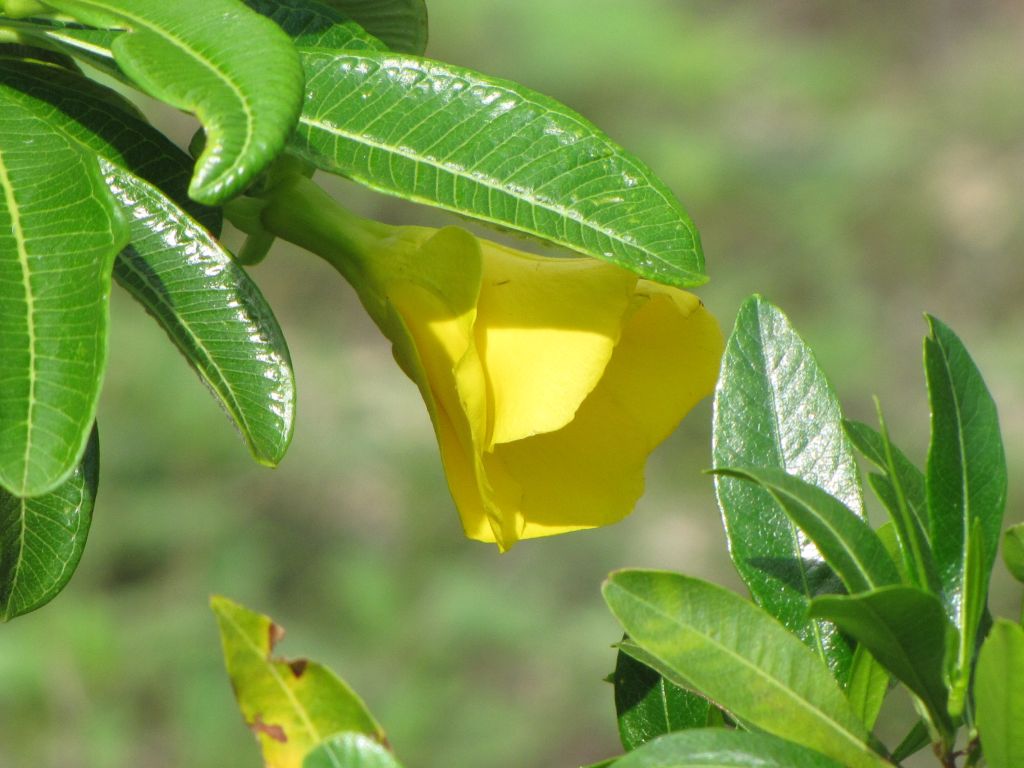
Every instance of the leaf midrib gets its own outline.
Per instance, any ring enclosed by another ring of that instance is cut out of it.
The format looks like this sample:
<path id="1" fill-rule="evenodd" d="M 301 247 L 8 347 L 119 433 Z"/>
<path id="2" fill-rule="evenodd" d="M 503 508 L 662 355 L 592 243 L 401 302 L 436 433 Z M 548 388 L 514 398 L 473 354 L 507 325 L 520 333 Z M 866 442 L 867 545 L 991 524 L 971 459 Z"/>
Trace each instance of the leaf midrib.
<path id="1" fill-rule="evenodd" d="M 643 599 L 640 595 L 612 582 L 620 590 L 650 610 L 659 617 L 681 628 L 684 632 L 689 631 L 697 635 L 770 683 L 821 722 L 834 725 L 833 731 L 840 734 L 857 747 L 860 753 L 874 756 L 866 747 L 864 741 L 856 736 L 805 699 L 760 668 L 753 664 L 750 660 L 717 641 L 712 637 L 697 630 L 694 626 L 681 623 L 670 614 L 660 609 L 660 607 Z"/>
<path id="2" fill-rule="evenodd" d="M 21 487 L 25 488 L 28 484 L 30 473 L 34 426 L 33 417 L 36 404 L 36 386 L 37 372 L 36 365 L 37 351 L 35 321 L 35 303 L 31 288 L 29 257 L 21 214 L 2 149 L 0 149 L 0 185 L 4 190 L 5 201 L 11 217 L 11 227 L 16 246 L 19 265 L 22 271 L 25 294 L 29 363 L 27 370 L 29 384 L 28 401 L 25 423 L 26 434 Z"/>

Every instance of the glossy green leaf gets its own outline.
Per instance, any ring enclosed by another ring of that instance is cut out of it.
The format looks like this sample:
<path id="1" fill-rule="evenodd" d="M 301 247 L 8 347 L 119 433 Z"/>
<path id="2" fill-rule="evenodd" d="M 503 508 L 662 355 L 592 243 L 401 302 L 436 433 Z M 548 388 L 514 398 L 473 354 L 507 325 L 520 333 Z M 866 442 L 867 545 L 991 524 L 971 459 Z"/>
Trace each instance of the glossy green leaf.
<path id="1" fill-rule="evenodd" d="M 1013 526 L 1007 529 L 1002 539 L 1003 543 L 1002 550 L 1004 563 L 1009 572 L 1019 581 L 1024 582 L 1024 523 Z"/>
<path id="2" fill-rule="evenodd" d="M 932 416 L 932 429 L 927 468 L 927 488 L 931 540 L 949 614 L 960 634 L 954 669 L 954 694 L 949 705 L 956 714 L 958 701 L 962 704 L 974 648 L 976 631 L 987 600 L 988 582 L 1000 537 L 1007 485 L 1006 465 L 996 407 L 978 369 L 957 336 L 936 318 L 928 317 L 931 334 L 925 341 L 925 365 Z"/>
<path id="3" fill-rule="evenodd" d="M 861 592 L 899 582 L 899 574 L 882 542 L 864 519 L 847 508 L 843 503 L 820 488 L 778 469 L 734 468 L 716 469 L 716 474 L 742 479 L 756 484 L 766 489 L 795 524 L 810 538 L 851 593 Z"/>
<path id="4" fill-rule="evenodd" d="M 108 305 L 113 257 L 127 241 L 127 226 L 117 204 L 108 193 L 95 158 L 87 156 L 76 143 L 0 89 L 0 355 L 4 361 L 0 400 L 0 485 L 19 496 L 37 496 L 56 489 L 79 464 L 92 427 L 107 354 Z"/>
<path id="5" fill-rule="evenodd" d="M 207 132 L 206 148 L 198 160 L 189 191 L 194 200 L 209 204 L 218 204 L 242 191 L 279 153 L 294 126 L 301 104 L 303 79 L 301 65 L 293 45 L 279 27 L 235 0 L 116 0 L 47 0 L 49 5 L 95 27 L 126 28 L 129 33 L 117 36 L 111 46 L 117 64 L 134 83 L 151 95 L 171 105 L 195 113 Z"/>
<path id="6" fill-rule="evenodd" d="M 75 570 L 81 557 L 89 531 L 98 483 L 99 447 L 97 432 L 94 428 L 81 463 L 61 486 L 47 494 L 31 498 L 20 498 L 0 489 L 0 621 L 6 621 L 34 610 L 52 600 L 66 584 Z"/>
<path id="7" fill-rule="evenodd" d="M 659 673 L 620 650 L 613 675 L 614 695 L 620 740 L 625 750 L 630 751 L 661 735 L 680 730 L 707 726 L 710 706 L 707 700 L 668 681 Z"/>
<path id="8" fill-rule="evenodd" d="M 114 41 L 123 32 L 115 30 L 98 29 L 58 19 L 38 18 L 21 20 L 5 20 L 3 25 L 15 31 L 24 39 L 38 41 L 40 45 L 52 46 L 59 49 L 67 55 L 86 62 L 92 66 L 117 79 L 128 82 L 116 63 L 111 48 Z"/>
<path id="9" fill-rule="evenodd" d="M 886 766 L 885 761 L 867 746 L 868 733 L 824 664 L 811 650 L 764 611 L 723 588 L 677 574 L 654 571 L 621 571 L 612 574 L 603 586 L 605 600 L 633 642 L 666 665 L 721 708 L 756 729 L 814 748 L 852 768 Z"/>
<path id="10" fill-rule="evenodd" d="M 989 768 L 1020 768 L 1024 763 L 1024 706 L 1024 627 L 1000 618 L 995 623 L 979 654 L 974 688 L 976 720 L 986 761 Z"/>
<path id="11" fill-rule="evenodd" d="M 323 0 L 357 22 L 372 35 L 385 43 L 389 49 L 395 52 L 422 55 L 426 48 L 428 37 L 428 16 L 425 0 Z"/>
<path id="12" fill-rule="evenodd" d="M 698 236 L 692 223 L 668 189 L 648 168 L 567 107 L 516 84 L 438 62 L 389 54 L 350 54 L 305 49 L 302 54 L 307 76 L 307 98 L 291 148 L 317 167 L 344 175 L 372 188 L 519 231 L 612 262 L 659 281 L 677 285 L 697 285 L 706 281 Z"/>
<path id="13" fill-rule="evenodd" d="M 110 189 L 130 214 L 132 244 L 118 256 L 114 273 L 120 285 L 127 289 L 156 319 L 234 421 L 257 462 L 274 466 L 284 457 L 294 429 L 295 383 L 286 342 L 273 314 L 258 288 L 220 243 L 152 185 L 104 160 L 103 166 Z"/>
<path id="14" fill-rule="evenodd" d="M 385 44 L 365 31 L 357 22 L 328 3 L 317 0 L 242 0 L 251 9 L 271 19 L 289 35 L 297 46 L 309 48 L 321 48 L 335 50 L 388 50 Z"/>
<path id="15" fill-rule="evenodd" d="M 906 500 L 911 510 L 919 520 L 922 526 L 928 526 L 928 520 L 925 477 L 923 472 L 908 459 L 904 453 L 889 440 L 889 445 L 893 459 Z M 847 435 L 855 448 L 877 467 L 884 472 L 889 473 L 889 469 L 884 437 L 880 433 L 868 425 L 861 422 L 846 420 L 843 425 Z"/>
<path id="16" fill-rule="evenodd" d="M 843 432 L 839 402 L 814 357 L 780 310 L 756 295 L 743 304 L 726 348 L 714 403 L 713 458 L 715 467 L 742 466 L 783 470 L 830 493 L 849 508 L 859 512 L 863 508 L 857 465 Z M 716 477 L 716 487 L 732 558 L 755 601 L 815 650 L 842 683 L 847 680 L 852 651 L 849 644 L 831 624 L 806 618 L 809 601 L 814 595 L 841 591 L 841 584 L 812 542 L 798 530 L 766 490 L 734 478 Z"/>
<path id="17" fill-rule="evenodd" d="M 953 725 L 946 710 L 948 692 L 944 681 L 947 646 L 952 629 L 941 603 L 937 597 L 913 586 L 895 585 L 858 595 L 817 597 L 811 604 L 811 615 L 831 620 L 863 646 L 897 679 L 903 683 L 923 702 L 937 728 L 949 739 L 953 735 Z"/>
<path id="18" fill-rule="evenodd" d="M 154 316 L 233 420 L 257 461 L 272 466 L 281 460 L 290 440 L 294 422 L 295 387 L 286 343 L 271 310 L 254 283 L 208 231 L 187 214 L 192 213 L 210 228 L 220 229 L 220 211 L 191 202 L 186 193 L 191 164 L 189 158 L 155 130 L 121 108 L 121 102 L 107 90 L 74 73 L 56 71 L 50 66 L 0 61 L 0 89 L 103 158 L 105 177 L 128 214 L 131 247 L 123 251 L 114 264 L 114 277 Z M 173 199 L 190 210 L 182 211 Z"/>
<path id="19" fill-rule="evenodd" d="M 268 617 L 251 611 L 223 597 L 212 597 L 211 606 L 219 626 L 226 667 L 243 717 L 261 745 L 266 763 L 277 768 L 301 768 L 304 758 L 330 736 L 344 731 L 364 734 L 379 742 L 384 740 L 383 732 L 356 694 L 330 670 L 320 664 L 303 659 L 291 661 L 273 657 L 273 648 L 283 635 L 283 630 Z"/>
<path id="20" fill-rule="evenodd" d="M 391 752 L 391 751 L 373 739 L 358 733 L 347 733 L 334 736 L 312 750 L 302 763 L 302 768 L 402 768 Z"/>
<path id="21" fill-rule="evenodd" d="M 861 644 L 855 650 L 851 667 L 849 683 L 846 692 L 853 710 L 869 730 L 873 728 L 877 719 L 889 689 L 890 675 Z"/>
<path id="22" fill-rule="evenodd" d="M 97 154 L 155 185 L 214 234 L 219 233 L 222 221 L 220 210 L 199 204 L 189 198 L 187 192 L 192 163 L 190 157 L 144 120 L 133 105 L 113 90 L 102 86 L 78 73 L 38 63 L 0 60 L 0 85 L 11 99 L 17 99 L 22 107 L 30 110 Z"/>
<path id="23" fill-rule="evenodd" d="M 672 734 L 658 739 L 612 763 L 614 768 L 752 768 L 843 768 L 843 764 L 820 753 L 791 742 L 764 734 L 718 729 L 703 729 Z"/>

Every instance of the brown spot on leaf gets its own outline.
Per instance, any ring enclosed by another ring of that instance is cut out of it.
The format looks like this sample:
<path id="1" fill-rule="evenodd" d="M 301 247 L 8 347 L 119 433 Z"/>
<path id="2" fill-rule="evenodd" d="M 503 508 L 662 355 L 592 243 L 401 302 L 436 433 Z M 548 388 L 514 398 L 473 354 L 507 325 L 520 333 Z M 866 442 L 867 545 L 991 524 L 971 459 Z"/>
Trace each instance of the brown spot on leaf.
<path id="1" fill-rule="evenodd" d="M 296 678 L 300 678 L 308 666 L 308 660 L 304 659 L 299 659 L 287 663 L 291 671 Z"/>
<path id="2" fill-rule="evenodd" d="M 287 743 L 287 737 L 283 727 L 276 724 L 268 724 L 264 722 L 261 715 L 257 714 L 252 722 L 248 723 L 248 726 L 253 733 L 257 735 L 263 734 L 275 741 L 282 743 Z"/>
<path id="3" fill-rule="evenodd" d="M 275 646 L 282 640 L 285 635 L 285 629 L 275 623 L 271 622 L 269 626 L 269 641 L 270 651 L 272 652 Z"/>

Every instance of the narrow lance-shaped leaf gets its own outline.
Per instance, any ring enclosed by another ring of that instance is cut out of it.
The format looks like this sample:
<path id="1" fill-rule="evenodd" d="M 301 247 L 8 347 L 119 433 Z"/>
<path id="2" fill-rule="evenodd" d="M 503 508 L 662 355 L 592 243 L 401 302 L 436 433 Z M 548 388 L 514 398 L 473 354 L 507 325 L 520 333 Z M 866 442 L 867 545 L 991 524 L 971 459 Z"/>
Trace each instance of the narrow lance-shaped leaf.
<path id="1" fill-rule="evenodd" d="M 899 574 L 880 539 L 865 521 L 824 490 L 777 469 L 721 468 L 715 474 L 734 477 L 755 483 L 766 489 L 795 524 L 811 539 L 850 592 L 860 592 L 899 582 Z"/>
<path id="2" fill-rule="evenodd" d="M 811 604 L 811 614 L 832 621 L 861 644 L 895 677 L 907 686 L 924 704 L 934 724 L 950 746 L 953 736 L 953 724 L 946 710 L 947 690 L 944 680 L 947 645 L 952 629 L 939 598 L 913 586 L 895 585 L 858 595 L 817 597 Z"/>
<path id="3" fill-rule="evenodd" d="M 743 304 L 726 348 L 714 404 L 713 453 L 715 467 L 741 466 L 780 469 L 830 493 L 849 508 L 859 512 L 863 508 L 857 465 L 843 432 L 839 402 L 808 347 L 794 331 L 781 311 L 756 295 Z M 839 681 L 846 682 L 852 653 L 848 643 L 831 623 L 807 619 L 807 608 L 813 595 L 841 591 L 840 582 L 812 542 L 798 530 L 766 490 L 734 478 L 716 477 L 716 488 L 732 559 L 755 601 L 789 628 L 826 661 Z"/>
<path id="4" fill-rule="evenodd" d="M 961 636 L 955 658 L 954 689 L 950 704 L 954 714 L 962 707 L 975 641 L 975 633 L 987 600 L 988 579 L 994 562 L 1001 529 L 1007 486 L 1006 464 L 995 405 L 981 375 L 959 338 L 936 318 L 928 317 L 931 334 L 925 341 L 925 365 L 932 416 L 932 429 L 927 468 L 927 491 L 930 520 L 930 538 L 943 587 L 947 610 Z M 972 549 L 977 553 L 970 564 Z"/>
<path id="5" fill-rule="evenodd" d="M 333 736 L 312 750 L 302 763 L 301 768 L 402 768 L 389 749 L 373 739 L 359 733 L 346 733 Z"/>
<path id="6" fill-rule="evenodd" d="M 233 0 L 68 0 L 47 0 L 49 5 L 95 27 L 127 28 L 129 34 L 119 35 L 110 45 L 117 64 L 145 92 L 171 105 L 195 113 L 206 130 L 207 140 L 190 187 L 191 196 L 202 203 L 217 204 L 242 191 L 279 153 L 294 125 L 300 108 L 303 78 L 297 53 L 286 35 L 273 23 Z"/>
<path id="7" fill-rule="evenodd" d="M 629 752 L 644 743 L 664 734 L 679 730 L 704 727 L 708 722 L 710 704 L 707 700 L 668 681 L 659 673 L 620 650 L 612 679 L 615 691 L 614 695 L 620 740 L 624 749 Z"/>
<path id="8" fill-rule="evenodd" d="M 889 687 L 890 675 L 861 644 L 855 649 L 851 666 L 850 677 L 846 692 L 852 708 L 868 729 L 873 729 Z"/>
<path id="9" fill-rule="evenodd" d="M 919 719 L 892 752 L 892 760 L 897 763 L 901 763 L 905 759 L 918 752 L 925 747 L 931 744 L 931 738 L 928 725 L 925 720 Z"/>
<path id="10" fill-rule="evenodd" d="M 90 526 L 98 483 L 99 447 L 97 432 L 94 428 L 82 461 L 65 482 L 52 492 L 32 498 L 20 498 L 0 489 L 0 620 L 6 621 L 39 608 L 54 598 L 64 587 L 74 572 L 82 555 Z"/>
<path id="11" fill-rule="evenodd" d="M 377 53 L 353 54 L 303 49 L 308 94 L 291 147 L 309 162 L 381 191 L 506 227 L 612 262 L 660 282 L 685 286 L 705 283 L 703 256 L 694 226 L 669 190 L 648 168 L 569 108 L 519 85 L 449 65 L 412 57 Z"/>
<path id="12" fill-rule="evenodd" d="M 428 14 L 425 0 L 323 0 L 328 4 L 334 7 L 357 22 L 371 34 L 385 43 L 389 49 L 395 52 L 420 55 L 425 51 L 428 38 Z"/>
<path id="13" fill-rule="evenodd" d="M 29 111 L 0 88 L 0 357 L 4 362 L 0 386 L 0 485 L 18 496 L 39 496 L 58 487 L 79 463 L 92 427 L 107 354 L 108 305 L 113 257 L 127 241 L 127 227 L 119 208 L 107 191 L 96 160 L 49 123 Z"/>
<path id="14" fill-rule="evenodd" d="M 350 51 L 369 50 L 386 51 L 388 46 L 368 33 L 357 22 L 328 3 L 317 0 L 243 0 L 248 7 L 272 20 L 300 47 Z"/>
<path id="15" fill-rule="evenodd" d="M 991 768 L 1019 768 L 1024 762 L 1024 728 L 1020 727 L 1024 719 L 1024 628 L 1017 624 L 1001 619 L 996 621 L 979 654 L 975 683 L 976 720 L 987 765 Z"/>
<path id="16" fill-rule="evenodd" d="M 908 505 L 923 526 L 928 526 L 928 520 L 925 476 L 890 439 L 889 446 L 894 464 Z M 890 473 L 885 444 L 886 440 L 880 433 L 868 425 L 861 422 L 847 420 L 842 423 L 846 433 L 855 448 L 877 467 L 886 473 Z"/>
<path id="17" fill-rule="evenodd" d="M 805 645 L 762 610 L 725 589 L 680 575 L 653 571 L 623 571 L 612 574 L 603 586 L 605 600 L 634 643 L 669 667 L 717 705 L 751 727 L 811 747 L 852 768 L 877 768 L 888 764 L 867 745 L 868 734 L 824 664 Z"/>
<path id="18" fill-rule="evenodd" d="M 384 740 L 383 732 L 358 696 L 330 670 L 320 664 L 303 659 L 290 661 L 273 657 L 274 646 L 283 637 L 283 630 L 268 617 L 251 611 L 223 597 L 213 597 L 211 606 L 219 625 L 226 666 L 243 717 L 261 745 L 266 763 L 275 768 L 300 768 L 306 755 L 327 738 L 342 731 L 364 734 L 379 742 Z"/>
<path id="19" fill-rule="evenodd" d="M 794 743 L 764 734 L 720 729 L 705 729 L 672 734 L 656 740 L 614 762 L 614 768 L 751 768 L 842 768 L 842 764 L 820 753 Z"/>
<path id="20" fill-rule="evenodd" d="M 257 461 L 275 465 L 285 453 L 293 429 L 295 390 L 287 346 L 272 312 L 255 285 L 210 233 L 168 197 L 175 197 L 209 227 L 220 228 L 220 212 L 191 202 L 186 195 L 190 159 L 147 124 L 121 109 L 122 102 L 103 88 L 78 75 L 42 65 L 0 63 L 0 89 L 102 157 L 107 180 L 128 213 L 132 246 L 121 253 L 114 264 L 114 276 L 160 323 L 238 427 Z"/>

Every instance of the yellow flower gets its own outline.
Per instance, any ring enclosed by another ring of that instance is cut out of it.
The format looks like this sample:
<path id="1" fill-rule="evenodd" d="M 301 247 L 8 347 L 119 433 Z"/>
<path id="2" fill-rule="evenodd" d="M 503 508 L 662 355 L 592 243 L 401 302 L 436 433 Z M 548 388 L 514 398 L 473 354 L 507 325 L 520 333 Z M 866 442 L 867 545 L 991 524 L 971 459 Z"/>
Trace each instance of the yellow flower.
<path id="1" fill-rule="evenodd" d="M 330 202 L 316 189 L 298 206 L 293 189 L 290 203 L 263 215 L 305 236 L 294 239 L 329 260 L 355 288 L 372 318 L 391 342 L 396 360 L 418 387 L 430 414 L 450 488 L 467 536 L 506 550 L 519 540 L 612 524 L 629 514 L 643 490 L 643 467 L 650 452 L 673 431 L 692 406 L 714 390 L 723 343 L 719 325 L 694 295 L 642 279 L 622 268 L 591 258 L 536 257 L 480 239 L 460 228 L 390 227 L 340 213 L 327 228 L 321 212 Z"/>

